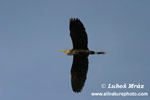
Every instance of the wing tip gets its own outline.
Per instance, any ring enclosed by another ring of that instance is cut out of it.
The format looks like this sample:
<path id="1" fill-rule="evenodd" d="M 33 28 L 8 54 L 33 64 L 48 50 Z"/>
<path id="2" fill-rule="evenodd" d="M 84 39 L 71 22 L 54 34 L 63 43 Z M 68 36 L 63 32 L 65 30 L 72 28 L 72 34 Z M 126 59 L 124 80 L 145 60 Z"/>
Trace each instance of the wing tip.
<path id="1" fill-rule="evenodd" d="M 70 18 L 70 30 L 73 28 L 77 30 L 77 29 L 80 30 L 78 29 L 85 30 L 83 23 L 81 22 L 79 18 Z"/>
<path id="2" fill-rule="evenodd" d="M 82 90 L 72 90 L 76 93 L 81 93 Z"/>
<path id="3" fill-rule="evenodd" d="M 74 91 L 72 92 L 78 93 L 82 92 L 83 88 L 83 85 L 82 87 L 78 87 L 73 85 L 72 90 Z"/>
<path id="4" fill-rule="evenodd" d="M 79 18 L 70 18 L 70 25 L 80 25 L 78 26 L 82 25 L 80 26 L 84 27 L 82 23 Z"/>
<path id="5" fill-rule="evenodd" d="M 80 21 L 81 22 L 79 18 L 70 18 L 70 22 L 75 22 Z"/>

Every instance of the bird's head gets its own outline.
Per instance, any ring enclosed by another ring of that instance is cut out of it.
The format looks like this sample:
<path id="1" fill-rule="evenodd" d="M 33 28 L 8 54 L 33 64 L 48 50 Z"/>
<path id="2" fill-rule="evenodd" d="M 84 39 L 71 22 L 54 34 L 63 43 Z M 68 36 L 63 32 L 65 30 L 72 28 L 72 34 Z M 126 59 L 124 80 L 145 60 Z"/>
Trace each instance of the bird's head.
<path id="1" fill-rule="evenodd" d="M 57 50 L 57 52 L 63 52 L 67 54 L 68 55 L 70 55 L 70 50 Z"/>
<path id="2" fill-rule="evenodd" d="M 57 50 L 57 52 L 65 52 L 66 54 L 67 50 Z"/>

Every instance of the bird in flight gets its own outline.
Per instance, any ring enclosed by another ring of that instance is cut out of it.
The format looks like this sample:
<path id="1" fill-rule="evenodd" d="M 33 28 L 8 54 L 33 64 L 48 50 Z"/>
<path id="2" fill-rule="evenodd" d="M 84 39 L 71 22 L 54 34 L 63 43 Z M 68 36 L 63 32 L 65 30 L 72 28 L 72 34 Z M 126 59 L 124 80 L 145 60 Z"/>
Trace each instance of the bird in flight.
<path id="1" fill-rule="evenodd" d="M 84 26 L 81 21 L 77 18 L 71 18 L 70 21 L 70 34 L 72 41 L 73 45 L 73 49 L 69 50 L 56 50 L 59 52 L 64 52 L 68 55 L 73 55 L 73 61 L 71 71 L 71 80 L 72 90 L 77 93 L 81 92 L 81 91 L 83 87 L 87 76 L 88 66 L 88 56 L 92 54 L 105 54 L 105 52 L 103 51 L 96 52 L 88 49 L 88 40 L 86 31 Z"/>

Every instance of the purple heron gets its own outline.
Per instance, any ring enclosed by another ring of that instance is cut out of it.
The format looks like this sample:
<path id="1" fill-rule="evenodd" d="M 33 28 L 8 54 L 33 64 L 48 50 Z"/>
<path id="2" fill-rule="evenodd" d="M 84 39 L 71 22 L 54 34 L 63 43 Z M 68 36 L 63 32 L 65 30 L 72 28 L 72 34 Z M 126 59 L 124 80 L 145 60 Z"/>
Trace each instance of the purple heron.
<path id="1" fill-rule="evenodd" d="M 64 52 L 68 55 L 73 55 L 73 62 L 71 70 L 71 83 L 73 91 L 78 93 L 79 91 L 80 93 L 83 87 L 85 82 L 88 69 L 88 56 L 91 54 L 105 54 L 105 52 L 104 51 L 100 51 L 98 52 L 92 51 L 88 49 L 88 40 L 85 28 L 81 21 L 77 18 L 71 18 L 70 21 L 70 34 L 72 41 L 73 45 L 73 49 L 69 50 L 58 50 L 58 52 Z"/>

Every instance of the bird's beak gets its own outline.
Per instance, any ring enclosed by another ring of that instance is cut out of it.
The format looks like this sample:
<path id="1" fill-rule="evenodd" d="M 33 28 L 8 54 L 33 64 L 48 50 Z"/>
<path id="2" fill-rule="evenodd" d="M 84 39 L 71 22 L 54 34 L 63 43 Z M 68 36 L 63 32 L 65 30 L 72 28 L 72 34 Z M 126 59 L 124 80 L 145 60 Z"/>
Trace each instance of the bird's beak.
<path id="1" fill-rule="evenodd" d="M 66 54 L 67 50 L 57 50 L 57 52 L 65 52 Z"/>

